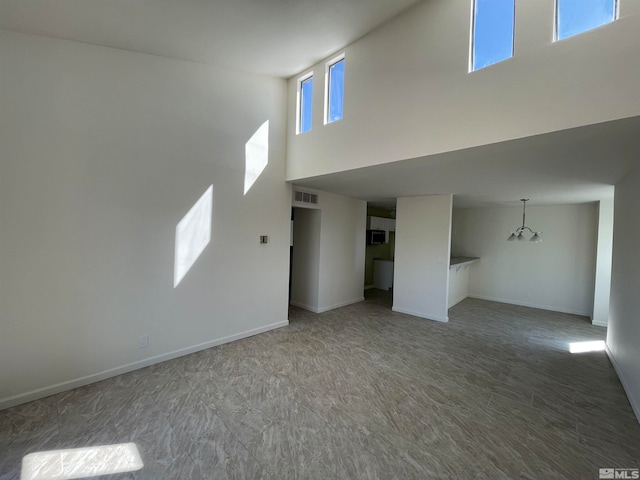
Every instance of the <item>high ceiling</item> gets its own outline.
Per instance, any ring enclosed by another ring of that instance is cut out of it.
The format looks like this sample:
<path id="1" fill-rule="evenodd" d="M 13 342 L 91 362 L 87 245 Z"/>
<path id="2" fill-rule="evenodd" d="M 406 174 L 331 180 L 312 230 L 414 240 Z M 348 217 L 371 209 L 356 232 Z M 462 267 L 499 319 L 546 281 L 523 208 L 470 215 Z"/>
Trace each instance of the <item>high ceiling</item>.
<path id="1" fill-rule="evenodd" d="M 253 73 L 287 78 L 335 52 L 421 0 L 0 0 L 0 28 L 8 30 L 69 40 L 215 65 Z M 364 199 L 382 205 L 394 205 L 396 197 L 454 192 L 456 206 L 519 205 L 518 198 L 529 197 L 532 204 L 582 203 L 609 197 L 613 194 L 612 186 L 634 165 L 640 162 L 640 118 L 631 118 L 596 125 L 459 151 L 387 164 L 297 181 L 301 185 Z"/>
<path id="2" fill-rule="evenodd" d="M 0 28 L 10 30 L 210 64 L 215 64 L 253 73 L 289 77 L 357 39 L 420 0 L 0 0 Z"/>
<path id="3" fill-rule="evenodd" d="M 494 144 L 332 174 L 296 181 L 297 185 L 360 198 L 379 206 L 394 206 L 396 197 L 454 193 L 454 204 L 458 207 L 497 206 L 520 205 L 519 198 L 530 198 L 533 205 L 547 205 L 585 203 L 611 198 L 614 192 L 613 186 L 634 166 L 640 162 L 640 116 Z"/>

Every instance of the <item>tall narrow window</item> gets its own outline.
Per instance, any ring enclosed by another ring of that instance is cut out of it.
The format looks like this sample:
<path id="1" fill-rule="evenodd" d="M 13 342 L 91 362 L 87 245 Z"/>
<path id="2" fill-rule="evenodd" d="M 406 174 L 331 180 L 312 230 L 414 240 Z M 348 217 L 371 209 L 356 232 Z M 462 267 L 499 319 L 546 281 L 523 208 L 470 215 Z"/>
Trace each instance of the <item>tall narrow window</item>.
<path id="1" fill-rule="evenodd" d="M 334 59 L 327 64 L 325 97 L 326 95 L 325 118 L 325 123 L 330 123 L 343 119 L 344 85 L 344 72 L 345 62 L 344 53 L 342 55 Z"/>
<path id="2" fill-rule="evenodd" d="M 507 59 L 513 57 L 514 44 L 515 0 L 474 0 L 472 35 L 471 70 L 474 71 Z"/>
<path id="3" fill-rule="evenodd" d="M 297 134 L 308 132 L 312 129 L 312 102 L 313 80 L 313 74 L 309 73 L 298 80 L 297 98 L 298 102 L 297 111 Z"/>
<path id="4" fill-rule="evenodd" d="M 616 19 L 617 9 L 616 0 L 556 0 L 556 40 L 561 40 L 568 37 L 573 36 L 611 22 Z"/>

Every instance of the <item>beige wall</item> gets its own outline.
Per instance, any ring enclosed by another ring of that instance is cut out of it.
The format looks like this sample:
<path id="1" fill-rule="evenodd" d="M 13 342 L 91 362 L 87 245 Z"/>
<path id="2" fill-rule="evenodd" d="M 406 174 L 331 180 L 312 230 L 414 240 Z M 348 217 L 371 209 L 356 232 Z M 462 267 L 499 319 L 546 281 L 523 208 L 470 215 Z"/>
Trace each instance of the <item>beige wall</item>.
<path id="1" fill-rule="evenodd" d="M 160 57 L 0 31 L 0 408 L 102 378 L 226 340 L 287 324 L 287 297 L 290 216 L 290 188 L 284 182 L 286 83 L 282 80 L 260 77 Z M 172 284 L 176 225 L 211 184 L 213 188 L 212 241 L 176 289 Z M 244 196 L 245 143 L 267 119 L 270 123 L 269 164 L 250 191 Z M 149 347 L 138 349 L 138 336 L 149 335 Z M 259 235 L 269 235 L 269 244 L 259 245 Z"/>
<path id="2" fill-rule="evenodd" d="M 620 0 L 620 19 L 613 23 L 553 44 L 554 0 L 517 1 L 515 55 L 512 59 L 468 74 L 471 1 L 467 0 L 429 0 L 421 3 L 346 48 L 344 120 L 323 126 L 324 61 L 300 73 L 313 70 L 315 78 L 313 97 L 313 128 L 311 132 L 295 136 L 296 76 L 289 80 L 287 178 L 291 180 L 482 145 L 638 115 L 640 111 L 640 97 L 637 93 L 637 80 L 640 76 L 640 57 L 637 46 L 640 41 L 640 1 Z"/>
<path id="3" fill-rule="evenodd" d="M 522 224 L 522 207 L 454 209 L 452 240 L 453 255 L 480 257 L 480 261 L 469 268 L 469 294 L 479 298 L 589 316 L 593 310 L 598 222 L 597 203 L 577 205 L 547 206 L 527 206 L 526 225 L 542 233 L 543 243 L 506 241 L 509 233 Z"/>
<path id="4" fill-rule="evenodd" d="M 366 235 L 366 202 L 348 197 L 322 192 L 320 199 L 322 212 L 321 222 L 320 269 L 319 311 L 323 311 L 363 300 L 363 288 Z"/>
<path id="5" fill-rule="evenodd" d="M 636 167 L 634 171 L 630 173 L 616 186 L 615 203 L 614 240 L 610 312 L 607 335 L 607 344 L 611 358 L 637 417 L 640 422 L 640 347 L 640 297 L 637 292 L 640 281 L 640 256 L 637 249 L 640 244 L 640 221 L 638 215 L 640 211 L 640 167 Z"/>

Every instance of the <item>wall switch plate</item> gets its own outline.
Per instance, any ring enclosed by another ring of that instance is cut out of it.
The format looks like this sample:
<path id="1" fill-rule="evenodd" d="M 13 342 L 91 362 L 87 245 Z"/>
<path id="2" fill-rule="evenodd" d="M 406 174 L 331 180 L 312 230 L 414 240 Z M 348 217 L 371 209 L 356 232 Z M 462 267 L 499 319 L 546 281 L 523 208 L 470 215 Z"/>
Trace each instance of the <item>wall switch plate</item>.
<path id="1" fill-rule="evenodd" d="M 148 335 L 142 335 L 144 336 L 140 336 L 138 340 L 138 344 L 139 348 L 144 348 L 148 347 Z"/>

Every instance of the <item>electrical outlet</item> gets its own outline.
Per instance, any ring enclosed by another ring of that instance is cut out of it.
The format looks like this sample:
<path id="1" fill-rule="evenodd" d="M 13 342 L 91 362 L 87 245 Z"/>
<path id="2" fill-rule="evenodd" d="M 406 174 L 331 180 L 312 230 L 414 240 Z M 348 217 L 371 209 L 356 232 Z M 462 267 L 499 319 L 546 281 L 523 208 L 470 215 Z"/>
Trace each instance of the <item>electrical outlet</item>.
<path id="1" fill-rule="evenodd" d="M 142 335 L 144 336 L 140 336 L 138 340 L 138 344 L 139 348 L 144 348 L 148 347 L 148 335 Z"/>

